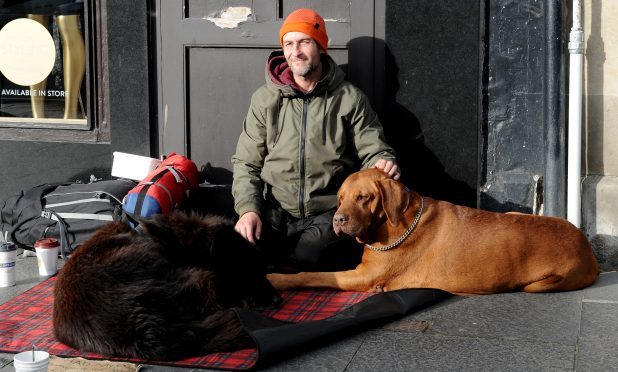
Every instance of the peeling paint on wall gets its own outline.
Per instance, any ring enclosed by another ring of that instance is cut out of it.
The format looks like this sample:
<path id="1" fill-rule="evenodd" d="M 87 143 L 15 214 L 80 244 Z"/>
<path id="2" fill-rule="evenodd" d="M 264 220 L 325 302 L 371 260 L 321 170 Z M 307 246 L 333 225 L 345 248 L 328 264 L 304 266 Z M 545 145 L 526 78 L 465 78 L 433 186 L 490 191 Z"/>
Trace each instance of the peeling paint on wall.
<path id="1" fill-rule="evenodd" d="M 225 9 L 212 16 L 206 17 L 204 18 L 212 22 L 217 26 L 221 28 L 236 28 L 241 23 L 247 21 L 252 13 L 251 8 L 245 7 L 229 7 Z"/>

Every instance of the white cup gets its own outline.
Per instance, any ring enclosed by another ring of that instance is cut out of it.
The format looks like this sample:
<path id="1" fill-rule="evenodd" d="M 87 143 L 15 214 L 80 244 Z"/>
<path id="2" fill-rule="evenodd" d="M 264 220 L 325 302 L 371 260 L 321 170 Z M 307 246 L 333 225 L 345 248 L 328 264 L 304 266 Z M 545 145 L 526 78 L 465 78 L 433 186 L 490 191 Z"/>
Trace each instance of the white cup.
<path id="1" fill-rule="evenodd" d="M 2 242 L 0 245 L 0 287 L 9 287 L 15 285 L 15 275 L 16 253 L 16 247 L 14 243 L 8 242 Z"/>
<path id="2" fill-rule="evenodd" d="M 36 251 L 38 264 L 39 274 L 42 276 L 51 276 L 57 274 L 58 257 L 59 243 L 57 239 L 51 238 L 43 238 L 45 239 L 40 239 L 35 242 L 34 247 Z"/>
<path id="3" fill-rule="evenodd" d="M 48 370 L 48 368 L 50 357 L 49 353 L 39 350 L 34 351 L 27 351 L 19 353 L 14 356 L 14 368 L 16 372 L 44 372 Z"/>

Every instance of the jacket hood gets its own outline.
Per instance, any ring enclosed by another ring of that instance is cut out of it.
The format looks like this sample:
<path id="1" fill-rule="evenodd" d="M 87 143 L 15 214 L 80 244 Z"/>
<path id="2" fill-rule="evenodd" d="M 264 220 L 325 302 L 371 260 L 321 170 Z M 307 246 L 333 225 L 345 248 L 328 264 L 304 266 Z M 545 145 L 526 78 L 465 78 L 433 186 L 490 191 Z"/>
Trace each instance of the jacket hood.
<path id="1" fill-rule="evenodd" d="M 279 92 L 284 97 L 291 97 L 304 95 L 295 83 L 292 72 L 283 54 L 282 50 L 271 53 L 268 59 L 266 67 L 266 85 L 271 89 Z M 326 92 L 331 91 L 338 87 L 345 80 L 345 74 L 328 54 L 322 54 L 321 59 L 325 73 L 324 77 L 308 95 L 322 95 Z"/>

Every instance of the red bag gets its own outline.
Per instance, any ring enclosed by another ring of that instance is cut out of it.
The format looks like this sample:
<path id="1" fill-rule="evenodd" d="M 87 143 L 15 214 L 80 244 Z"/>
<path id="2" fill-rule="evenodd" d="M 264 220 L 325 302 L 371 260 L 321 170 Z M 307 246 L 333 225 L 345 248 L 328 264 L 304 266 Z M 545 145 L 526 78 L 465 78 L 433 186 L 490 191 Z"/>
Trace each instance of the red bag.
<path id="1" fill-rule="evenodd" d="M 181 155 L 172 152 L 163 162 L 135 187 L 129 191 L 123 200 L 123 210 L 136 217 L 147 217 L 158 213 L 166 214 L 171 212 L 175 207 L 183 202 L 187 197 L 189 190 L 197 187 L 199 182 L 198 171 L 196 164 L 192 161 Z"/>

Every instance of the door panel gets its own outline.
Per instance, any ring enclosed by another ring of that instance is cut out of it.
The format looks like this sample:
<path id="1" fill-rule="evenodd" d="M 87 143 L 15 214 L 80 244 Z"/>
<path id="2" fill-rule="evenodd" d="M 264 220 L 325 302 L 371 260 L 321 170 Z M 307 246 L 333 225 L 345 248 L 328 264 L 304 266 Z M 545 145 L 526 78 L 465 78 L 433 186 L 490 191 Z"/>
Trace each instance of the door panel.
<path id="1" fill-rule="evenodd" d="M 272 49 L 244 48 L 195 48 L 189 48 L 189 63 L 188 72 L 191 77 L 189 84 L 188 108 L 189 112 L 189 144 L 192 159 L 198 160 L 202 163 L 208 162 L 217 167 L 229 168 L 231 157 L 235 151 L 236 144 L 249 104 L 252 93 L 264 83 L 264 63 Z M 256 61 L 250 65 L 246 61 Z"/>
<path id="2" fill-rule="evenodd" d="M 350 43 L 352 39 L 361 37 L 370 40 L 373 36 L 373 0 L 351 1 L 342 0 L 304 1 L 279 1 L 255 0 L 251 1 L 157 0 L 157 45 L 159 92 L 159 155 L 175 152 L 187 155 L 200 166 L 207 163 L 227 170 L 231 169 L 231 159 L 247 111 L 251 94 L 263 83 L 266 58 L 271 51 L 278 49 L 278 31 L 285 17 L 297 7 L 311 7 L 324 16 L 329 37 L 329 53 L 339 64 L 347 64 L 348 78 L 373 97 L 373 68 L 374 52 L 371 43 Z M 251 13 L 244 22 L 230 28 L 224 28 L 214 23 L 211 18 L 220 17 L 229 6 L 250 8 Z"/>

